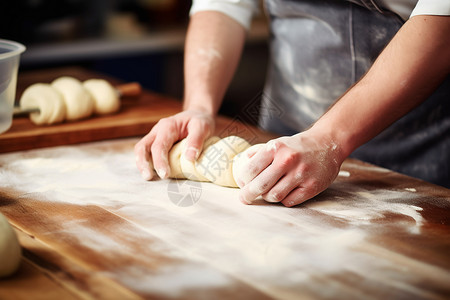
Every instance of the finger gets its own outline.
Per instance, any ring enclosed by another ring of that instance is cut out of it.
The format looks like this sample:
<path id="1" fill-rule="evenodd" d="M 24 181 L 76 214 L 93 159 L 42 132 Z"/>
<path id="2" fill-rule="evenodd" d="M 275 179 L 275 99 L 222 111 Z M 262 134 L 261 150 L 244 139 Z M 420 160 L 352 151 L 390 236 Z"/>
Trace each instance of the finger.
<path id="1" fill-rule="evenodd" d="M 267 147 L 267 144 L 263 146 L 258 148 L 255 153 L 248 161 L 243 167 L 246 171 L 239 175 L 240 186 L 245 186 L 250 182 L 257 176 L 273 162 L 274 157 L 276 149 L 275 147 Z"/>
<path id="2" fill-rule="evenodd" d="M 205 140 L 210 134 L 210 130 L 208 126 L 203 122 L 193 119 L 188 125 L 188 132 L 186 144 L 186 149 L 184 155 L 187 160 L 192 162 L 197 160 L 199 156 Z"/>
<path id="3" fill-rule="evenodd" d="M 264 144 L 256 144 L 246 150 L 246 153 L 245 153 L 248 158 L 252 158 L 257 152 L 260 148 L 264 146 Z"/>
<path id="4" fill-rule="evenodd" d="M 292 190 L 281 202 L 281 203 L 287 207 L 291 207 L 302 203 L 310 199 L 315 196 L 319 193 L 317 190 L 310 188 L 306 188 L 301 186 Z"/>
<path id="5" fill-rule="evenodd" d="M 288 175 L 283 177 L 266 193 L 261 195 L 264 200 L 268 202 L 275 203 L 280 202 L 294 189 L 298 186 Z"/>
<path id="6" fill-rule="evenodd" d="M 259 196 L 266 193 L 272 189 L 277 183 L 284 174 L 284 170 L 274 165 L 270 165 L 250 182 L 242 188 L 240 195 L 240 201 L 246 204 L 250 204 Z"/>
<path id="7" fill-rule="evenodd" d="M 247 172 L 247 165 L 249 161 L 260 148 L 266 146 L 263 144 L 255 144 L 244 151 L 240 153 L 237 154 L 233 159 L 233 164 L 232 169 L 233 177 L 237 185 L 241 188 L 243 188 L 245 184 L 244 183 L 241 177 L 245 177 Z"/>
<path id="8" fill-rule="evenodd" d="M 151 180 L 154 176 L 153 165 L 151 159 L 150 151 L 149 149 L 154 139 L 154 134 L 151 132 L 145 136 L 135 145 L 134 150 L 135 155 L 136 165 L 141 174 L 142 178 L 145 180 Z"/>
<path id="9" fill-rule="evenodd" d="M 164 179 L 170 177 L 170 169 L 168 157 L 169 152 L 175 142 L 179 140 L 178 131 L 175 130 L 175 126 L 166 119 L 161 119 L 159 129 L 154 141 L 151 146 L 151 155 L 153 160 L 153 164 L 157 174 L 160 178 Z"/>

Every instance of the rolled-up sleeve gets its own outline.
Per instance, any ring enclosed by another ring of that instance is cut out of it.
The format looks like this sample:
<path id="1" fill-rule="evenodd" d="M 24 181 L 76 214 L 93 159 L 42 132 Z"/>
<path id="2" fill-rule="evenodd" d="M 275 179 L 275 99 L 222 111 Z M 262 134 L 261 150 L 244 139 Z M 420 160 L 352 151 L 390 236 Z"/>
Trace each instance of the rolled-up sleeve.
<path id="1" fill-rule="evenodd" d="M 235 20 L 242 25 L 248 30 L 250 26 L 252 18 L 258 11 L 258 0 L 194 0 L 190 12 L 191 16 L 196 13 L 200 11 L 217 11 L 223 13 L 228 16 Z"/>
<path id="2" fill-rule="evenodd" d="M 411 14 L 411 17 L 418 15 L 436 15 L 449 16 L 450 14 L 450 0 L 419 0 Z"/>

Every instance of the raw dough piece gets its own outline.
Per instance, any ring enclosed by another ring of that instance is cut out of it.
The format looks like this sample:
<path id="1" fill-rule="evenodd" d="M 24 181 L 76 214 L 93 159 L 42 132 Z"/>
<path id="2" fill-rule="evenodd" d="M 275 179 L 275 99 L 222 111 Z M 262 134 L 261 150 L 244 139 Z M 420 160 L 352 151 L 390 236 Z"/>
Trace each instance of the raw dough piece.
<path id="1" fill-rule="evenodd" d="M 183 156 L 185 155 L 181 155 L 180 160 L 181 169 L 186 178 L 190 180 L 199 181 L 211 181 L 196 169 L 196 162 L 189 161 Z M 219 141 L 220 139 L 221 138 L 215 136 L 208 139 L 204 142 L 203 149 L 206 149 L 211 145 Z M 186 147 L 185 145 L 184 148 Z"/>
<path id="2" fill-rule="evenodd" d="M 206 148 L 202 153 L 195 165 L 198 172 L 200 172 L 213 183 L 224 186 L 234 187 L 238 187 L 233 177 L 232 169 L 233 167 L 233 158 L 239 153 L 245 150 L 251 146 L 246 140 L 236 136 L 230 136 L 220 140 Z"/>
<path id="3" fill-rule="evenodd" d="M 94 112 L 97 114 L 108 114 L 113 113 L 118 111 L 120 107 L 120 102 L 118 94 L 114 88 L 106 80 L 100 79 L 90 79 L 83 82 L 84 87 L 90 94 L 95 104 Z"/>
<path id="4" fill-rule="evenodd" d="M 39 108 L 40 112 L 35 112 L 30 115 L 31 120 L 34 124 L 41 125 L 47 124 L 47 125 L 61 122 L 64 120 L 66 111 L 66 106 L 64 101 L 62 95 L 49 84 L 39 83 L 29 86 L 23 93 L 20 100 L 20 107 L 25 109 L 30 108 Z"/>
<path id="5" fill-rule="evenodd" d="M 232 169 L 234 156 L 250 147 L 250 144 L 242 138 L 235 136 L 231 136 L 221 139 L 217 137 L 210 137 L 204 144 L 204 149 L 196 162 L 190 162 L 183 157 L 182 153 L 184 153 L 186 146 L 186 138 L 173 146 L 169 154 L 169 163 L 171 168 L 170 173 L 170 178 L 189 179 L 199 181 L 209 181 L 219 185 L 233 187 L 238 187 L 233 177 Z"/>
<path id="6" fill-rule="evenodd" d="M 18 241 L 17 236 L 5 217 L 0 213 L 0 277 L 8 276 L 14 273 L 18 268 L 20 264 L 21 256 L 21 248 Z"/>
<path id="7" fill-rule="evenodd" d="M 210 181 L 195 170 L 195 162 L 188 161 L 184 156 L 186 148 L 187 139 L 184 139 L 179 142 L 175 144 L 172 148 L 169 153 L 170 176 L 172 178 L 184 179 L 188 179 L 198 181 Z M 221 139 L 218 137 L 211 137 L 205 141 L 203 147 L 205 148 L 212 144 L 216 142 Z"/>
<path id="8" fill-rule="evenodd" d="M 72 120 L 76 120 L 88 117 L 93 113 L 94 107 L 94 101 L 89 93 L 83 86 L 81 82 L 77 79 L 72 77 L 65 76 L 59 78 L 55 80 L 51 83 L 52 87 L 58 90 L 62 94 L 64 101 L 66 105 L 66 120 L 70 121 Z"/>

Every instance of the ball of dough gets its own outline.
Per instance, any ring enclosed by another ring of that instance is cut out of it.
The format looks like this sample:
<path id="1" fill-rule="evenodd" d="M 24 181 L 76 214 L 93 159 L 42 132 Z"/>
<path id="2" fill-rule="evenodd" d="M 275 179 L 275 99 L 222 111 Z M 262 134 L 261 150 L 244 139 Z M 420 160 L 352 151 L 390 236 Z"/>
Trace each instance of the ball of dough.
<path id="1" fill-rule="evenodd" d="M 89 92 L 95 104 L 94 107 L 94 112 L 97 114 L 108 114 L 116 112 L 120 109 L 120 102 L 119 97 L 115 89 L 106 80 L 100 79 L 90 79 L 83 82 L 84 88 Z"/>
<path id="2" fill-rule="evenodd" d="M 14 273 L 18 268 L 20 264 L 21 256 L 21 248 L 18 241 L 17 236 L 5 217 L 0 213 L 0 277 L 8 276 Z"/>
<path id="3" fill-rule="evenodd" d="M 62 95 L 49 84 L 38 83 L 30 86 L 25 90 L 20 99 L 20 107 L 26 109 L 35 108 L 39 108 L 40 112 L 35 112 L 30 114 L 30 118 L 33 123 L 39 125 L 58 123 L 64 121 L 66 111 L 66 107 Z"/>
<path id="4" fill-rule="evenodd" d="M 247 141 L 237 136 L 229 136 L 224 138 L 204 149 L 204 150 L 195 164 L 196 170 L 210 181 L 219 185 L 231 187 L 238 187 L 234 179 L 232 172 L 232 166 L 234 157 L 239 153 L 245 150 L 251 146 Z"/>
<path id="5" fill-rule="evenodd" d="M 255 144 L 244 151 L 238 154 L 234 157 L 232 169 L 233 178 L 234 178 L 236 182 L 248 183 L 252 178 L 248 178 L 248 173 L 247 164 L 250 159 L 247 154 L 252 151 L 256 151 L 262 147 L 266 145 L 264 144 Z M 242 185 L 238 187 L 242 188 Z"/>
<path id="6" fill-rule="evenodd" d="M 66 76 L 58 78 L 51 83 L 52 87 L 59 91 L 62 95 L 66 106 L 66 120 L 75 120 L 84 118 L 88 117 L 93 113 L 94 107 L 94 101 L 89 93 L 83 86 L 81 82 L 75 78 Z"/>

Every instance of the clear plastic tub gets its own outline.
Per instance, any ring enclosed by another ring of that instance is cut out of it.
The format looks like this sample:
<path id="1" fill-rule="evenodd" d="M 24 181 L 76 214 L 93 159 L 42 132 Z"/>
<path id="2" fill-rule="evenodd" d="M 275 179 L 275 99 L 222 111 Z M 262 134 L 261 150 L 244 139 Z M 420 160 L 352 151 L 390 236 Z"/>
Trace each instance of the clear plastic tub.
<path id="1" fill-rule="evenodd" d="M 16 92 L 17 76 L 20 58 L 20 54 L 24 52 L 25 48 L 23 45 L 16 42 L 0 39 L 0 134 L 8 130 L 12 123 L 14 101 Z"/>

